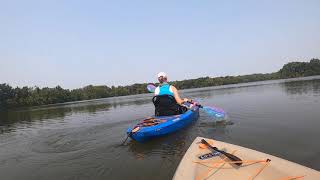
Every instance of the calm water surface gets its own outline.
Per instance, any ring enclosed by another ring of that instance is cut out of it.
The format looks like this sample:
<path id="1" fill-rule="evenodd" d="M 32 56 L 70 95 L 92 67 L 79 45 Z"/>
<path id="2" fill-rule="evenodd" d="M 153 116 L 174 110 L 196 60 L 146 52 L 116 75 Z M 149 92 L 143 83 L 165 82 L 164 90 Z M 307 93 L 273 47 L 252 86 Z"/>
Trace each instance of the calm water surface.
<path id="1" fill-rule="evenodd" d="M 0 113 L 0 168 L 1 180 L 38 180 L 87 179 L 101 180 L 110 179 L 171 179 L 180 160 L 195 137 L 200 136 L 211 138 L 236 144 L 268 153 L 320 170 L 320 77 L 303 78 L 297 81 L 285 80 L 253 83 L 238 85 L 232 85 L 216 88 L 206 88 L 183 91 L 183 96 L 193 98 L 205 105 L 215 105 L 224 109 L 228 113 L 230 125 L 216 122 L 202 112 L 199 120 L 190 126 L 173 134 L 142 144 L 130 141 L 124 146 L 119 145 L 126 137 L 125 132 L 127 127 L 148 116 L 154 112 L 150 94 L 104 99 L 86 102 L 75 103 L 18 110 Z"/>

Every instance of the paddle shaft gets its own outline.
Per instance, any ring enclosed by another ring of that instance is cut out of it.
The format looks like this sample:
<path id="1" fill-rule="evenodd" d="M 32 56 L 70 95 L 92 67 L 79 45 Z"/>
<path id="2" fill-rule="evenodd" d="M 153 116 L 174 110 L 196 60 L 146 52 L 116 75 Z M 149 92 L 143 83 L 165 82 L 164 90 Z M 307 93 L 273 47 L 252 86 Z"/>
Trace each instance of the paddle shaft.
<path id="1" fill-rule="evenodd" d="M 202 143 L 206 145 L 211 149 L 215 151 L 220 152 L 220 153 L 225 155 L 227 157 L 232 161 L 242 161 L 241 159 L 234 155 L 221 150 L 220 150 L 216 147 L 211 146 L 206 140 L 202 139 L 201 142 Z M 242 164 L 242 162 L 238 162 L 240 163 L 235 163 L 236 165 L 241 166 Z"/>

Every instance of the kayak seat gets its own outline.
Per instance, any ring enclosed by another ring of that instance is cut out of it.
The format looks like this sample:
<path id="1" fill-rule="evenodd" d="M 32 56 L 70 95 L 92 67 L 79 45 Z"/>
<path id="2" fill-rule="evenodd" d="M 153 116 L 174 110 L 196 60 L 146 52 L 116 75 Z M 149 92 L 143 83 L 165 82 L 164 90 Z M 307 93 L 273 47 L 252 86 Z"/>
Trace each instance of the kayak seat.
<path id="1" fill-rule="evenodd" d="M 178 104 L 177 103 L 175 99 L 172 95 L 158 95 L 153 97 L 152 101 L 155 107 L 155 116 L 166 116 L 177 115 L 182 114 L 187 111 L 187 108 L 183 107 Z"/>

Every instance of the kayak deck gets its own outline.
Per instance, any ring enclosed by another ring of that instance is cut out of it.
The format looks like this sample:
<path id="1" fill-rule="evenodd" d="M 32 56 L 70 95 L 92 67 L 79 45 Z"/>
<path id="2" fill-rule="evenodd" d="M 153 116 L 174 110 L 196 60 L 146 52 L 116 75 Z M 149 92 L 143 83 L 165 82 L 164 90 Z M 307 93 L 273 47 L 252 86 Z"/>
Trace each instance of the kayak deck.
<path id="1" fill-rule="evenodd" d="M 283 180 L 298 179 L 313 180 L 320 179 L 320 172 L 309 168 L 283 159 L 267 154 L 250 149 L 235 145 L 205 138 L 197 137 L 187 151 L 180 163 L 172 180 L 201 180 L 205 179 L 208 180 L 213 179 L 217 180 L 234 179 L 275 180 Z M 209 158 L 201 160 L 199 156 L 213 152 L 207 148 L 198 148 L 202 139 L 204 139 L 213 146 L 219 149 L 235 155 L 242 160 L 243 164 L 240 166 L 230 163 L 230 160 L 220 153 L 213 153 Z M 268 160 L 272 160 L 269 163 Z"/>
<path id="2" fill-rule="evenodd" d="M 163 136 L 172 133 L 181 129 L 192 123 L 194 121 L 198 119 L 199 115 L 199 108 L 197 107 L 192 108 L 194 109 L 189 110 L 183 114 L 171 116 L 166 116 L 152 117 L 144 120 L 137 124 L 135 127 L 127 129 L 127 134 L 133 139 L 139 142 L 144 142 L 152 138 Z"/>

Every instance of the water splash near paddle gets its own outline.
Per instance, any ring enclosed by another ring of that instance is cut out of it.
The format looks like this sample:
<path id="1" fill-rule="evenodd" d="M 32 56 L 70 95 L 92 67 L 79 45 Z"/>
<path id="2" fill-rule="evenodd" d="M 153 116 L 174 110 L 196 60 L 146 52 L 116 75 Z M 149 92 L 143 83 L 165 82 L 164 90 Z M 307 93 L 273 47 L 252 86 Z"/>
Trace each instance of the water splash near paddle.
<path id="1" fill-rule="evenodd" d="M 226 115 L 225 111 L 220 108 L 214 107 L 204 106 L 202 107 L 203 111 L 205 111 L 209 116 L 214 117 L 219 119 L 223 119 L 227 116 Z"/>

